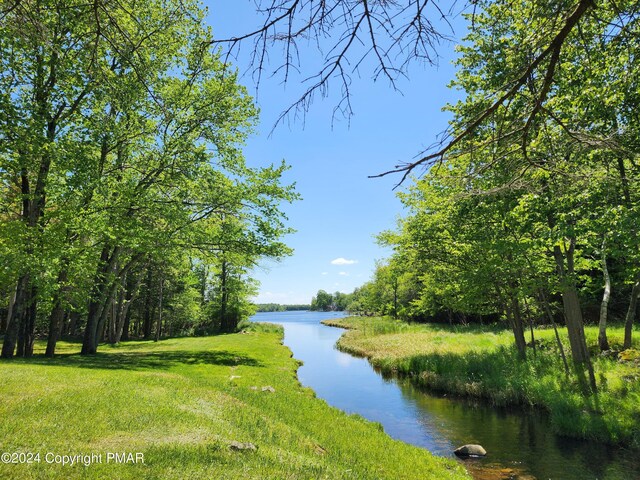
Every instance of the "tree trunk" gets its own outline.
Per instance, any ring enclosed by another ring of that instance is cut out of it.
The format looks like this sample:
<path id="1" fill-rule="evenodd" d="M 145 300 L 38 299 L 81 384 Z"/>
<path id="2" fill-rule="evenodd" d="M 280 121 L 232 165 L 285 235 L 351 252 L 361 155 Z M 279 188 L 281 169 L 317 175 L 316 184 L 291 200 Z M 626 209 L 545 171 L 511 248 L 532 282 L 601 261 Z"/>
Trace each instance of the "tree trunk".
<path id="1" fill-rule="evenodd" d="M 68 329 L 68 334 L 71 336 L 75 336 L 77 332 L 78 322 L 80 319 L 80 313 L 76 311 L 72 311 L 70 314 L 70 319 Z"/>
<path id="2" fill-rule="evenodd" d="M 89 310 L 81 354 L 92 354 L 96 353 L 99 340 L 103 337 L 105 324 L 109 309 L 114 300 L 119 278 L 127 273 L 132 266 L 139 260 L 140 255 L 133 256 L 125 266 L 118 272 L 118 262 L 121 251 L 121 247 L 114 247 L 112 252 L 110 246 L 104 245 L 94 282 L 94 286 L 89 306 Z"/>
<path id="3" fill-rule="evenodd" d="M 118 271 L 117 265 L 118 261 L 114 261 L 108 273 L 108 277 L 114 277 L 109 279 L 104 288 L 106 292 L 103 298 L 105 298 L 104 303 L 99 309 L 100 313 L 94 343 L 96 351 L 98 345 L 101 340 L 105 339 L 107 317 L 113 312 L 113 310 L 116 296 L 122 277 L 126 276 L 131 268 L 134 266 L 140 257 L 140 255 L 135 255 L 129 260 L 123 268 Z"/>
<path id="4" fill-rule="evenodd" d="M 126 303 L 127 287 L 127 281 L 128 275 L 124 274 L 120 282 L 120 286 L 116 292 L 112 308 L 111 315 L 108 327 L 108 342 L 111 344 L 117 344 L 122 334 L 121 331 L 123 327 L 123 311 Z"/>
<path id="5" fill-rule="evenodd" d="M 44 132 L 43 136 L 32 143 L 33 150 L 29 153 L 18 152 L 22 166 L 20 174 L 22 201 L 21 218 L 28 231 L 34 232 L 34 242 L 29 241 L 25 246 L 25 255 L 28 262 L 33 257 L 36 245 L 41 243 L 41 235 L 44 229 L 44 218 L 46 203 L 46 193 L 49 173 L 53 157 L 52 153 L 58 127 L 58 121 L 63 110 L 52 111 L 51 95 L 57 82 L 56 72 L 59 56 L 55 47 L 51 52 L 50 58 L 45 61 L 42 52 L 42 44 L 34 45 L 33 106 L 29 120 L 32 124 L 33 131 Z M 17 343 L 17 356 L 32 356 L 37 308 L 37 287 L 34 282 L 35 277 L 32 272 L 26 271 L 19 278 L 13 311 L 9 319 L 1 356 L 5 358 L 12 358 Z M 30 171 L 26 165 L 34 165 L 37 173 L 35 180 L 35 188 L 31 190 Z M 79 107 L 79 102 L 67 111 L 73 112 Z M 55 41 L 48 44 L 53 46 Z"/>
<path id="6" fill-rule="evenodd" d="M 145 297 L 144 313 L 143 318 L 143 335 L 144 339 L 149 339 L 151 336 L 153 319 L 152 310 L 152 290 L 153 271 L 150 265 L 147 270 L 146 288 Z"/>
<path id="7" fill-rule="evenodd" d="M 638 299 L 640 295 L 640 277 L 633 286 L 630 301 L 625 320 L 625 332 L 623 348 L 627 349 L 632 347 L 632 334 L 633 324 L 635 320 Z"/>
<path id="8" fill-rule="evenodd" d="M 568 378 L 570 370 L 569 367 L 562 342 L 560 338 L 556 323 L 543 290 L 539 288 L 539 297 L 542 304 L 544 310 L 549 319 L 552 324 L 554 331 L 556 340 L 559 350 L 565 369 L 565 373 Z"/>
<path id="9" fill-rule="evenodd" d="M 48 339 L 45 356 L 49 357 L 53 357 L 56 345 L 60 332 L 65 313 L 63 305 L 64 298 L 68 288 L 66 284 L 68 280 L 68 270 L 67 270 L 69 261 L 66 257 L 63 261 L 63 265 L 58 275 L 57 284 L 58 282 L 58 289 L 54 298 L 54 304 L 50 315 Z"/>
<path id="10" fill-rule="evenodd" d="M 395 277 L 393 284 L 393 318 L 396 319 L 398 318 L 398 287 L 399 289 L 397 277 L 396 279 Z"/>
<path id="11" fill-rule="evenodd" d="M 111 261 L 115 259 L 115 251 L 112 255 L 110 245 L 105 245 L 102 250 L 100 259 L 94 279 L 91 298 L 89 303 L 87 319 L 87 324 L 85 328 L 81 353 L 82 355 L 89 354 L 95 354 L 97 350 L 97 345 L 95 341 L 98 331 L 98 325 L 104 303 L 103 299 L 106 279 L 106 275 L 110 268 Z"/>
<path id="12" fill-rule="evenodd" d="M 64 317 L 65 312 L 61 304 L 59 299 L 56 299 L 50 315 L 48 338 L 45 356 L 50 357 L 54 357 L 57 342 Z"/>
<path id="13" fill-rule="evenodd" d="M 44 229 L 44 220 L 46 201 L 46 191 L 52 160 L 50 149 L 45 149 L 39 159 L 39 168 L 35 188 L 29 201 L 24 202 L 24 206 L 28 208 L 23 214 L 29 228 L 41 234 Z M 17 356 L 28 357 L 32 356 L 35 337 L 35 327 L 37 315 L 37 300 L 38 292 L 37 287 L 30 275 L 30 284 L 26 290 L 27 295 L 24 299 L 25 304 L 23 308 L 22 325 L 18 328 Z M 56 136 L 57 120 L 49 120 L 46 124 L 46 141 L 48 145 L 52 145 Z M 43 113 L 48 109 L 48 99 L 38 97 L 38 89 L 36 89 L 36 100 Z M 27 250 L 28 255 L 34 255 L 33 245 L 28 245 Z M 57 61 L 57 56 L 54 52 L 52 56 L 52 62 Z M 23 182 L 27 182 L 28 191 L 28 178 L 23 174 Z M 47 114 L 43 114 L 42 118 L 46 118 Z M 55 83 L 55 76 L 51 80 Z"/>
<path id="14" fill-rule="evenodd" d="M 31 286 L 31 301 L 28 307 L 28 313 L 25 335 L 25 340 L 24 357 L 31 357 L 33 354 L 35 339 L 35 329 L 37 317 L 37 288 L 33 283 Z"/>
<path id="15" fill-rule="evenodd" d="M 115 298 L 111 305 L 108 313 L 105 327 L 105 331 L 106 341 L 111 344 L 115 344 L 116 328 L 116 323 L 117 311 L 119 308 L 119 298 Z M 119 297 L 119 293 L 117 292 L 115 297 Z"/>
<path id="16" fill-rule="evenodd" d="M 0 334 L 6 333 L 12 314 L 15 303 L 16 297 L 16 289 L 14 288 L 9 299 L 9 302 L 6 316 L 3 316 L 2 321 L 2 325 L 0 329 Z"/>
<path id="17" fill-rule="evenodd" d="M 159 307 L 158 305 L 159 310 L 157 323 L 156 327 L 155 342 L 159 341 L 161 333 L 162 326 L 163 308 L 163 294 L 164 280 L 164 276 L 160 280 L 159 299 Z"/>
<path id="18" fill-rule="evenodd" d="M 524 360 L 526 359 L 526 341 L 524 335 L 524 331 L 521 312 L 519 302 L 515 295 L 511 294 L 509 299 L 509 303 L 506 308 L 507 318 L 511 326 L 515 342 L 519 357 Z"/>
<path id="19" fill-rule="evenodd" d="M 632 342 L 632 332 L 636 314 L 638 298 L 640 294 L 640 274 L 636 278 L 631 294 L 629 305 L 625 320 L 625 333 L 623 347 L 626 349 L 631 348 Z M 630 187 L 624 164 L 624 160 L 620 155 L 617 159 L 618 163 L 618 168 L 621 181 L 625 204 L 630 210 L 632 207 L 632 201 L 630 193 Z M 636 245 L 637 245 L 637 232 L 635 228 L 631 228 L 630 234 Z"/>
<path id="20" fill-rule="evenodd" d="M 120 290 L 116 293 L 116 299 L 113 304 L 112 311 L 112 318 L 109 327 L 109 336 L 108 341 L 110 344 L 114 344 L 118 343 L 122 335 L 122 330 L 124 326 L 123 312 L 126 304 L 126 277 L 123 278 Z"/>
<path id="21" fill-rule="evenodd" d="M 35 110 L 32 117 L 37 128 L 42 127 L 46 128 L 45 137 L 41 139 L 44 144 L 34 149 L 37 171 L 35 187 L 32 191 L 28 171 L 25 167 L 21 171 L 22 219 L 28 230 L 41 234 L 44 229 L 44 218 L 46 202 L 46 191 L 49 173 L 53 157 L 49 146 L 53 145 L 56 135 L 58 116 L 50 115 L 50 98 L 51 86 L 56 83 L 55 66 L 58 60 L 58 55 L 54 51 L 48 64 L 50 71 L 46 87 L 44 81 L 44 66 L 41 55 L 36 53 L 36 74 L 34 82 L 34 92 Z M 29 273 L 24 273 L 18 283 L 22 290 L 21 295 L 16 295 L 16 305 L 14 309 L 18 314 L 12 318 L 14 324 L 9 333 L 9 338 L 4 341 L 8 343 L 6 351 L 3 344 L 3 357 L 10 358 L 13 354 L 14 343 L 17 335 L 17 350 L 16 355 L 20 357 L 30 357 L 33 353 L 35 327 L 37 312 L 37 286 L 33 283 L 34 277 Z M 40 238 L 36 237 L 36 241 L 27 243 L 25 250 L 27 258 L 34 256 L 34 246 L 41 242 Z"/>
<path id="22" fill-rule="evenodd" d="M 228 302 L 227 275 L 227 265 L 226 260 L 222 260 L 220 279 L 221 277 L 221 301 L 220 306 L 221 328 L 222 332 L 232 332 L 231 323 L 227 313 Z"/>
<path id="23" fill-rule="evenodd" d="M 129 341 L 130 339 L 131 317 L 131 311 L 129 307 L 127 305 L 126 312 L 124 315 L 124 322 L 123 327 L 120 338 L 118 341 Z"/>
<path id="24" fill-rule="evenodd" d="M 94 342 L 95 348 L 97 353 L 97 348 L 100 342 L 104 342 L 107 337 L 107 321 L 110 317 L 112 312 L 115 298 L 115 287 L 111 287 L 110 292 L 101 310 L 101 314 L 98 321 L 98 325 Z"/>
<path id="25" fill-rule="evenodd" d="M 609 347 L 606 328 L 607 328 L 608 306 L 611 293 L 611 284 L 609 272 L 608 273 L 605 245 L 603 241 L 602 256 L 602 267 L 604 279 L 604 292 L 600 310 L 598 343 L 601 351 L 609 350 Z"/>
<path id="26" fill-rule="evenodd" d="M 30 295 L 34 292 L 31 287 L 32 279 L 30 273 L 27 271 L 20 276 L 17 283 L 15 298 L 11 311 L 11 315 L 7 321 L 7 327 L 4 338 L 2 352 L 0 355 L 3 358 L 12 358 L 14 353 L 18 356 L 24 356 L 26 324 L 30 315 L 29 308 L 35 299 Z M 21 183 L 22 205 L 21 218 L 29 230 L 33 226 L 31 223 L 33 204 L 31 197 L 31 188 L 27 171 L 24 168 L 21 172 Z M 30 257 L 33 253 L 33 245 L 29 242 L 25 247 L 25 256 Z"/>
<path id="27" fill-rule="evenodd" d="M 524 298 L 523 302 L 524 302 L 526 314 L 529 321 L 530 332 L 531 342 L 530 341 L 531 345 L 533 351 L 534 357 L 537 356 L 537 352 L 535 340 L 534 329 L 534 324 L 533 317 L 529 308 L 528 302 Z"/>
<path id="28" fill-rule="evenodd" d="M 135 284 L 134 285 L 128 284 L 128 289 L 124 292 L 122 304 L 119 306 L 116 325 L 115 343 L 119 343 L 122 340 L 129 340 L 130 311 L 130 307 L 137 297 L 142 281 L 143 276 L 140 274 Z"/>
<path id="29" fill-rule="evenodd" d="M 114 334 L 113 343 L 115 344 L 119 343 L 122 337 L 124 328 L 125 321 L 129 307 L 131 302 L 131 298 L 127 288 L 128 284 L 128 281 L 123 281 L 123 285 L 124 289 L 119 296 L 119 300 L 115 311 L 114 320 Z"/>
<path id="30" fill-rule="evenodd" d="M 554 246 L 554 255 L 560 280 L 562 297 L 567 329 L 571 348 L 572 360 L 578 369 L 585 367 L 588 369 L 591 388 L 593 392 L 597 392 L 596 382 L 585 339 L 582 312 L 574 277 L 574 261 L 575 239 L 571 238 L 569 247 L 564 255 L 558 245 Z M 565 255 L 566 257 L 567 268 L 565 270 Z"/>
<path id="31" fill-rule="evenodd" d="M 25 274 L 19 278 L 16 289 L 15 297 L 15 301 L 12 308 L 4 338 L 2 350 L 0 356 L 3 358 L 12 358 L 16 349 L 16 345 L 20 329 L 21 329 L 24 322 L 25 309 L 26 305 L 25 297 L 30 281 L 29 275 Z"/>

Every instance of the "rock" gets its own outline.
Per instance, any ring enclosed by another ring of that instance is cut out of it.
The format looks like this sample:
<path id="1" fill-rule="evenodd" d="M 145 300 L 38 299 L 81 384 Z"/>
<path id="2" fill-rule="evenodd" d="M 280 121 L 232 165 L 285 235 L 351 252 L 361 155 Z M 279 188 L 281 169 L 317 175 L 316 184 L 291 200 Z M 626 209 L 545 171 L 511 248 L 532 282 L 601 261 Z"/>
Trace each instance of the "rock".
<path id="1" fill-rule="evenodd" d="M 473 444 L 469 444 L 460 447 L 453 451 L 458 457 L 479 457 L 486 456 L 487 452 L 481 445 Z"/>
<path id="2" fill-rule="evenodd" d="M 275 392 L 275 389 L 273 387 L 269 386 L 265 386 L 260 390 L 263 392 L 268 392 L 266 391 L 273 393 Z"/>
<path id="3" fill-rule="evenodd" d="M 318 444 L 314 444 L 314 448 L 316 453 L 320 455 L 325 455 L 327 452 L 327 450 L 320 445 Z"/>
<path id="4" fill-rule="evenodd" d="M 231 441 L 229 447 L 230 449 L 238 451 L 250 450 L 253 451 L 257 450 L 257 448 L 254 444 L 250 443 L 244 443 L 236 441 Z"/>

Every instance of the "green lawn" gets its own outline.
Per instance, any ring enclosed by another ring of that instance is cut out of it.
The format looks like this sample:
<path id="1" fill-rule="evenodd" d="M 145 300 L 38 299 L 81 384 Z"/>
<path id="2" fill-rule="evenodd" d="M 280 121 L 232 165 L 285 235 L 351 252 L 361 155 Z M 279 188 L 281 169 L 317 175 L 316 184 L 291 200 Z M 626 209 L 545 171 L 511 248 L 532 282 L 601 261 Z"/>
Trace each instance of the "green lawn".
<path id="1" fill-rule="evenodd" d="M 282 329 L 258 324 L 245 333 L 212 337 L 174 339 L 158 342 L 128 342 L 112 348 L 103 345 L 95 357 L 77 356 L 78 344 L 60 343 L 55 360 L 40 357 L 0 362 L 0 451 L 40 454 L 39 461 L 29 464 L 0 464 L 0 479 L 57 478 L 180 479 L 445 479 L 469 478 L 456 462 L 434 457 L 424 450 L 391 439 L 375 424 L 332 408 L 298 383 L 295 374 L 298 365 L 282 342 Z M 47 463 L 63 455 L 72 455 L 101 454 L 101 459 L 88 466 Z M 111 453 L 143 454 L 145 463 L 116 464 L 106 458 Z M 234 450 L 231 446 L 233 441 L 255 445 L 256 449 Z"/>
<path id="2" fill-rule="evenodd" d="M 410 376 L 416 383 L 430 389 L 468 396 L 484 398 L 497 405 L 524 404 L 546 409 L 557 432 L 565 435 L 640 448 L 640 357 L 638 337 L 634 342 L 634 349 L 602 357 L 597 350 L 597 326 L 586 327 L 587 342 L 593 354 L 594 366 L 599 392 L 596 396 L 584 397 L 575 373 L 566 378 L 557 348 L 553 330 L 549 328 L 536 329 L 537 350 L 536 354 L 529 348 L 527 362 L 519 360 L 515 351 L 511 332 L 495 326 L 459 326 L 420 324 L 409 324 L 387 318 L 353 317 L 324 323 L 349 329 L 338 342 L 340 349 L 358 355 L 368 357 L 373 364 L 386 372 Z M 620 325 L 608 328 L 609 341 L 613 349 L 621 349 L 623 329 Z M 565 348 L 569 348 L 566 335 L 561 331 Z"/>

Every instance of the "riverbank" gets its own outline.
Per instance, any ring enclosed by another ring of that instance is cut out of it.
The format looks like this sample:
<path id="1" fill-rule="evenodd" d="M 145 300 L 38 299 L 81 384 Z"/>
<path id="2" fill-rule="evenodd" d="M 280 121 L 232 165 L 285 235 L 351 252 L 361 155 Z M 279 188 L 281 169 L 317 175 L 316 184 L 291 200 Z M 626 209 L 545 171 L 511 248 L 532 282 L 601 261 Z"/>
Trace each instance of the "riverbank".
<path id="1" fill-rule="evenodd" d="M 0 463 L 0 478 L 24 479 L 55 478 L 183 479 L 190 478 L 261 479 L 411 479 L 418 478 L 459 479 L 470 478 L 456 461 L 434 457 L 425 450 L 391 439 L 375 424 L 355 415 L 348 415 L 315 397 L 314 391 L 300 385 L 295 374 L 299 365 L 282 342 L 282 328 L 254 323 L 245 333 L 200 338 L 173 339 L 157 342 L 127 342 L 112 348 L 103 345 L 99 354 L 90 358 L 77 355 L 78 345 L 60 342 L 56 359 L 50 360 L 38 355 L 33 358 L 0 362 L 0 452 L 17 452 L 15 461 L 31 460 L 31 464 Z M 125 463 L 117 463 L 109 453 L 127 454 Z M 74 465 L 61 465 L 64 455 L 77 458 Z M 37 344 L 37 351 L 42 352 L 45 345 Z"/>
<path id="2" fill-rule="evenodd" d="M 525 405 L 548 410 L 554 430 L 559 434 L 636 448 L 640 448 L 640 362 L 632 355 L 594 356 L 594 367 L 600 390 L 597 397 L 584 398 L 574 374 L 566 378 L 551 329 L 535 329 L 537 343 L 536 356 L 530 351 L 527 363 L 520 361 L 512 347 L 512 332 L 494 327 L 408 324 L 386 318 L 364 317 L 350 317 L 345 319 L 322 322 L 329 325 L 348 329 L 338 342 L 340 350 L 368 358 L 373 365 L 386 373 L 408 376 L 417 384 L 432 390 L 463 396 L 482 398 L 496 405 Z M 608 330 L 611 346 L 622 344 L 623 330 L 619 327 L 613 327 Z M 596 345 L 597 331 L 596 327 L 587 327 L 586 332 L 588 345 Z M 638 348 L 637 338 L 634 347 Z"/>

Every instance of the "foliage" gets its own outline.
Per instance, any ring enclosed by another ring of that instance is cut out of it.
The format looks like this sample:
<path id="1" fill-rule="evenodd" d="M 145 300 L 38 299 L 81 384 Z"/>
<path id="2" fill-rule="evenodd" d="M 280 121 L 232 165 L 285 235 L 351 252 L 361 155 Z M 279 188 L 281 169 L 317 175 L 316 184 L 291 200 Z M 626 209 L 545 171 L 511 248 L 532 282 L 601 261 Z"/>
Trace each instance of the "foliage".
<path id="1" fill-rule="evenodd" d="M 211 34 L 198 1 L 125 2 L 107 7 L 103 4 L 25 1 L 3 10 L 0 31 L 0 221 L 0 252 L 4 260 L 0 278 L 1 304 L 11 311 L 3 343 L 2 357 L 31 356 L 35 335 L 49 334 L 48 355 L 53 355 L 59 333 L 75 335 L 83 331 L 83 353 L 94 353 L 103 338 L 115 344 L 122 337 L 191 333 L 217 322 L 230 331 L 251 312 L 247 298 L 254 292 L 249 272 L 261 257 L 280 258 L 292 252 L 280 241 L 288 231 L 279 204 L 297 199 L 294 188 L 280 183 L 286 164 L 249 168 L 240 151 L 258 116 L 252 100 L 210 44 Z"/>
<path id="2" fill-rule="evenodd" d="M 598 396 L 584 397 L 580 383 L 575 377 L 570 379 L 559 374 L 563 368 L 557 353 L 553 330 L 548 328 L 536 328 L 537 352 L 525 362 L 517 358 L 517 351 L 510 344 L 509 331 L 502 328 L 475 325 L 459 326 L 408 324 L 387 318 L 365 317 L 352 317 L 331 322 L 337 326 L 350 328 L 338 342 L 339 349 L 368 357 L 374 366 L 385 372 L 409 376 L 415 383 L 430 389 L 465 396 L 484 398 L 496 405 L 520 404 L 548 410 L 554 427 L 558 433 L 569 436 L 592 439 L 609 443 L 640 447 L 640 431 L 635 420 L 639 414 L 640 383 L 630 380 L 639 376 L 638 364 L 620 361 L 613 355 L 598 357 L 593 364 L 600 382 Z M 610 338 L 616 349 L 622 346 L 624 332 L 622 327 L 610 328 Z M 597 329 L 589 326 L 587 333 L 589 346 L 593 349 L 597 348 Z"/>
<path id="3" fill-rule="evenodd" d="M 436 164 L 398 196 L 408 210 L 395 231 L 383 232 L 378 239 L 395 250 L 391 258 L 378 266 L 372 280 L 355 293 L 359 312 L 394 315 L 409 319 L 461 322 L 502 319 L 510 325 L 518 351 L 523 358 L 531 354 L 523 335 L 528 324 L 550 323 L 566 324 L 571 358 L 587 370 L 592 391 L 597 387 L 585 338 L 584 322 L 595 321 L 604 288 L 603 260 L 611 280 L 611 305 L 613 317 L 626 317 L 625 347 L 629 347 L 640 288 L 637 221 L 638 198 L 638 91 L 636 56 L 640 53 L 636 2 L 604 2 L 595 7 L 577 4 L 574 17 L 558 18 L 568 3 L 489 1 L 478 3 L 456 63 L 458 71 L 452 86 L 465 93 L 460 101 L 445 108 L 453 114 L 450 128 L 453 141 L 443 148 Z M 435 157 L 427 156 L 402 171 L 410 171 L 413 167 Z M 549 45 L 549 37 L 562 36 L 558 43 Z"/>
<path id="4" fill-rule="evenodd" d="M 319 290 L 316 295 L 312 298 L 309 310 L 314 311 L 342 311 L 347 310 L 350 304 L 352 296 L 341 292 L 329 293 L 323 290 Z"/>

